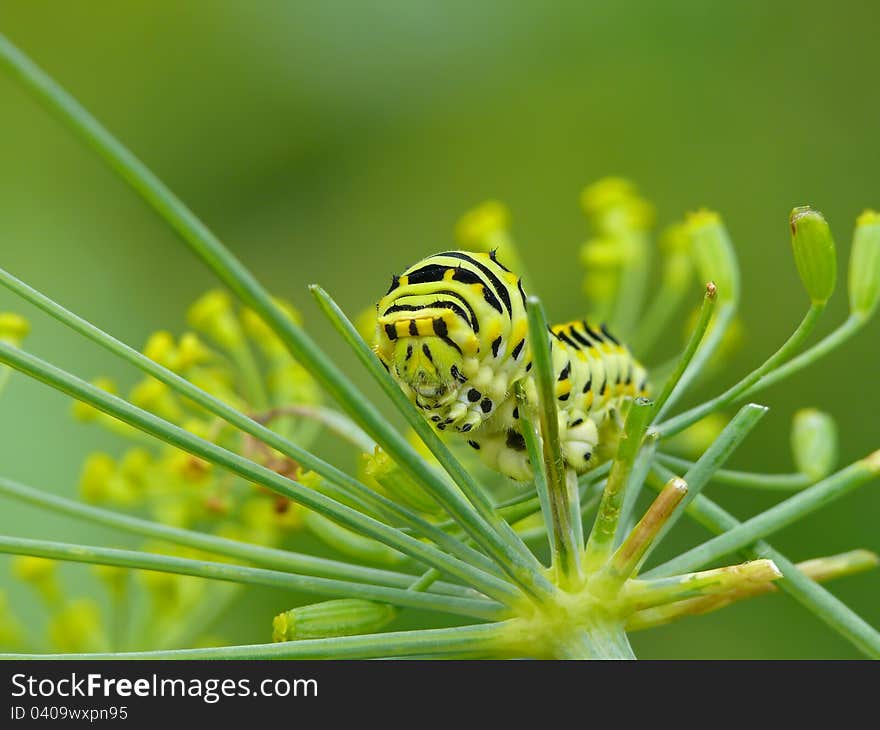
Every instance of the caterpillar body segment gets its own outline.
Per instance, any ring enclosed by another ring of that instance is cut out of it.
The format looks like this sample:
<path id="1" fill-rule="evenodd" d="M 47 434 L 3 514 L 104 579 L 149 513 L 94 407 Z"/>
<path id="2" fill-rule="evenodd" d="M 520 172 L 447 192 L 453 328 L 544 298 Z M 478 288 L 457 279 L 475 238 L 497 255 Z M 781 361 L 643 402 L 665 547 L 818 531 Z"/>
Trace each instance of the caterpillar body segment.
<path id="1" fill-rule="evenodd" d="M 459 433 L 490 467 L 516 480 L 529 480 L 532 474 L 520 426 L 514 385 L 522 380 L 529 403 L 536 403 L 536 391 L 530 374 L 531 362 L 524 292 L 520 278 L 497 261 L 494 254 L 450 251 L 430 256 L 393 278 L 390 289 L 377 305 L 376 351 L 392 376 L 438 431 Z M 602 423 L 610 411 L 620 407 L 624 401 L 645 392 L 646 372 L 604 326 L 596 328 L 585 322 L 570 322 L 550 328 L 551 351 L 555 375 L 560 434 L 565 462 L 577 472 L 583 472 L 593 463 Z"/>

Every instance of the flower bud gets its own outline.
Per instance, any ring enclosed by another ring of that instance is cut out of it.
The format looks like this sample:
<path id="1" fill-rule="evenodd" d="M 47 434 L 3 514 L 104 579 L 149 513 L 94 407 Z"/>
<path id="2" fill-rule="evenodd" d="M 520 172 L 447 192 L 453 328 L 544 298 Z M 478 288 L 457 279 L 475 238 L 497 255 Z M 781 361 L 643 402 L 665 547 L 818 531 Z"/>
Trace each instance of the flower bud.
<path id="1" fill-rule="evenodd" d="M 673 291 L 684 291 L 690 283 L 693 273 L 693 262 L 690 251 L 691 242 L 686 227 L 683 223 L 678 223 L 666 228 L 659 240 L 659 248 L 663 256 L 663 277 L 665 285 Z"/>
<path id="2" fill-rule="evenodd" d="M 193 328 L 206 334 L 222 346 L 233 349 L 241 345 L 243 336 L 240 324 L 234 313 L 232 302 L 228 294 L 222 290 L 213 290 L 206 293 L 189 308 L 188 315 L 188 321 Z"/>
<path id="3" fill-rule="evenodd" d="M 179 367 L 180 358 L 171 333 L 166 331 L 157 331 L 150 336 L 143 350 L 144 355 L 162 366 L 171 370 L 177 370 Z"/>
<path id="4" fill-rule="evenodd" d="M 434 513 L 438 512 L 440 506 L 428 493 L 397 465 L 395 461 L 383 451 L 377 447 L 373 454 L 362 454 L 362 460 L 363 470 L 368 482 L 372 480 L 379 484 L 391 499 L 421 512 Z"/>
<path id="5" fill-rule="evenodd" d="M 825 303 L 831 296 L 835 288 L 837 273 L 836 250 L 830 228 L 822 215 L 808 206 L 793 209 L 790 220 L 794 258 L 801 279 L 812 302 L 817 304 Z"/>
<path id="6" fill-rule="evenodd" d="M 866 210 L 857 218 L 849 267 L 849 290 L 850 308 L 852 313 L 867 316 L 872 315 L 880 299 L 880 214 L 872 210 Z"/>
<path id="7" fill-rule="evenodd" d="M 0 342 L 6 343 L 19 347 L 30 330 L 30 326 L 27 320 L 23 317 L 15 313 L 9 312 L 0 312 Z"/>
<path id="8" fill-rule="evenodd" d="M 282 341 L 262 318 L 252 309 L 246 307 L 241 310 L 241 321 L 246 333 L 260 348 L 270 360 L 288 359 L 290 355 L 286 347 Z M 278 306 L 290 321 L 297 325 L 302 325 L 302 316 L 299 311 L 288 302 L 277 298 L 273 298 L 274 303 Z"/>
<path id="9" fill-rule="evenodd" d="M 136 385 L 132 390 L 129 397 L 130 401 L 135 405 L 174 423 L 179 423 L 183 416 L 183 412 L 180 404 L 167 385 L 151 377 L 147 377 Z"/>
<path id="10" fill-rule="evenodd" d="M 791 442 L 794 460 L 797 470 L 815 482 L 831 473 L 837 463 L 838 443 L 836 424 L 830 415 L 814 409 L 802 409 L 795 414 L 792 425 Z"/>
<path id="11" fill-rule="evenodd" d="M 61 593 L 57 578 L 57 562 L 51 559 L 34 556 L 19 556 L 13 559 L 11 567 L 13 576 L 25 583 L 29 584 L 41 597 L 48 605 L 57 604 L 61 597 Z"/>
<path id="12" fill-rule="evenodd" d="M 687 233 L 690 239 L 692 252 L 702 281 L 712 281 L 717 285 L 719 303 L 739 301 L 739 271 L 734 248 L 727 230 L 718 214 L 707 210 L 702 210 L 687 215 L 685 223 Z"/>
<path id="13" fill-rule="evenodd" d="M 178 348 L 178 366 L 181 371 L 186 371 L 193 367 L 209 362 L 214 359 L 215 355 L 199 338 L 195 333 L 187 332 L 180 337 Z"/>
<path id="14" fill-rule="evenodd" d="M 586 187 L 581 194 L 581 204 L 585 213 L 597 230 L 604 235 L 617 235 L 628 232 L 649 230 L 653 224 L 655 216 L 653 206 L 641 197 L 633 184 L 629 181 L 621 178 L 608 177 Z"/>
<path id="15" fill-rule="evenodd" d="M 131 506 L 139 501 L 140 493 L 136 484 L 127 474 L 117 468 L 116 462 L 110 455 L 100 452 L 94 452 L 88 456 L 84 463 L 80 474 L 79 487 L 80 494 L 84 501 L 91 503 L 108 503 L 125 506 Z"/>
<path id="16" fill-rule="evenodd" d="M 277 642 L 372 633 L 379 631 L 395 618 L 397 611 L 391 606 L 358 599 L 339 599 L 298 607 L 277 615 L 273 621 L 273 641 Z"/>

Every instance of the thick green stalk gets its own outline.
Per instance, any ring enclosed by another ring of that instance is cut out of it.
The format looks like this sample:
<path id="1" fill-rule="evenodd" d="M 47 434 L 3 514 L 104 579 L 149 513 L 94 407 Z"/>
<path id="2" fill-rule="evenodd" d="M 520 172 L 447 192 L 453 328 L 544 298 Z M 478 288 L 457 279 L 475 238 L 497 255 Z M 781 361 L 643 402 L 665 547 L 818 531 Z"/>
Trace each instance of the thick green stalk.
<path id="1" fill-rule="evenodd" d="M 450 496 L 458 508 L 453 515 L 479 544 L 492 546 L 492 555 L 497 555 L 499 547 L 471 504 L 452 493 L 444 480 L 425 470 L 423 461 L 401 433 L 386 421 L 377 408 L 358 390 L 344 373 L 278 305 L 252 274 L 188 208 L 142 163 L 68 93 L 4 37 L 0 35 L 0 65 L 13 75 L 31 94 L 102 158 L 173 228 L 196 255 L 244 302 L 264 320 L 301 364 L 315 377 L 340 406 L 349 413 L 382 448 L 396 459 L 401 467 L 418 480 L 427 482 L 432 494 Z M 523 574 L 531 575 L 538 568 L 523 571 L 519 564 L 525 559 L 521 555 L 512 565 L 505 561 L 504 568 L 517 576 L 517 580 L 529 582 Z M 474 483 L 460 464 L 451 476 L 467 491 Z M 550 589 L 546 586 L 541 586 L 543 593 Z"/>
<path id="2" fill-rule="evenodd" d="M 784 575 L 776 584 L 782 590 L 793 597 L 807 609 L 869 657 L 880 658 L 880 633 L 836 597 L 798 570 L 795 564 L 764 541 L 760 541 L 742 552 L 744 556 L 753 559 L 766 558 L 772 560 Z M 689 503 L 686 511 L 689 516 L 715 534 L 722 534 L 738 527 L 741 523 L 717 504 L 703 495 Z M 656 470 L 658 477 L 657 484 L 650 480 L 648 484 L 657 489 L 671 475 L 666 469 L 658 466 Z"/>
<path id="3" fill-rule="evenodd" d="M 200 532 L 178 528 L 103 509 L 48 493 L 4 478 L 0 478 L 0 494 L 24 501 L 42 509 L 46 509 L 121 531 L 184 546 L 251 563 L 259 567 L 322 577 L 371 583 L 401 588 L 407 588 L 416 577 L 408 574 L 358 565 L 335 560 L 228 539 Z M 467 594 L 469 589 L 449 583 L 436 583 L 435 592 L 453 595 Z"/>
<path id="4" fill-rule="evenodd" d="M 577 496 L 570 493 L 560 441 L 556 390 L 556 378 L 552 362 L 549 328 L 539 299 L 529 296 L 526 303 L 530 352 L 534 366 L 533 375 L 538 395 L 538 411 L 546 488 L 546 497 L 549 510 L 554 549 L 554 565 L 566 581 L 578 581 L 581 575 L 580 554 L 582 549 L 583 533 Z M 533 467 L 537 473 L 537 463 L 532 456 Z M 534 432 L 529 423 L 532 438 L 534 442 Z"/>
<path id="5" fill-rule="evenodd" d="M 442 595 L 333 579 L 322 578 L 225 563 L 220 563 L 118 549 L 0 536 L 0 553 L 35 556 L 58 560 L 114 566 L 179 574 L 243 584 L 260 585 L 312 593 L 324 596 L 367 599 L 395 605 L 464 615 L 483 619 L 496 620 L 506 615 L 506 609 L 499 604 L 481 599 Z"/>
<path id="6" fill-rule="evenodd" d="M 723 556 L 748 546 L 762 538 L 770 535 L 828 504 L 842 497 L 873 479 L 880 470 L 880 452 L 876 452 L 870 456 L 857 462 L 748 520 L 741 523 L 735 528 L 704 543 L 649 571 L 645 576 L 663 576 L 697 569 Z"/>
<path id="7" fill-rule="evenodd" d="M 294 641 L 277 643 L 180 650 L 84 654 L 0 654 L 0 660 L 45 659 L 83 660 L 116 659 L 162 660 L 183 659 L 362 659 L 416 656 L 440 658 L 463 654 L 467 655 L 492 653 L 498 643 L 498 636 L 503 624 L 495 623 L 483 625 L 384 633 Z"/>
<path id="8" fill-rule="evenodd" d="M 760 366 L 744 378 L 724 392 L 710 400 L 663 423 L 658 424 L 655 428 L 662 436 L 670 436 L 680 432 L 709 414 L 741 400 L 746 397 L 750 388 L 796 353 L 813 330 L 819 318 L 825 309 L 825 302 L 814 302 L 796 329 L 783 345 Z"/>
<path id="9" fill-rule="evenodd" d="M 608 559 L 614 547 L 614 541 L 630 475 L 653 410 L 651 401 L 644 398 L 638 398 L 633 401 L 622 431 L 618 448 L 600 504 L 598 513 L 585 548 L 584 565 L 589 572 L 595 570 Z"/>
<path id="10" fill-rule="evenodd" d="M 329 294 L 320 287 L 313 284 L 310 288 L 320 308 L 417 434 L 438 460 L 458 488 L 432 472 L 412 472 L 413 476 L 424 483 L 431 477 L 430 489 L 432 496 L 440 502 L 477 545 L 493 557 L 514 582 L 533 597 L 542 598 L 553 593 L 556 589 L 543 575 L 540 564 L 508 523 L 499 517 L 483 489 L 470 473 L 452 454 L 427 421 L 393 380 L 370 346 L 365 343 L 353 325 Z M 387 451 L 398 458 L 398 464 L 404 467 L 404 454 L 398 454 L 383 444 Z M 404 440 L 405 446 L 423 463 L 411 446 Z"/>
<path id="11" fill-rule="evenodd" d="M 720 594 L 779 579 L 782 575 L 771 559 L 763 559 L 732 566 L 650 580 L 638 579 L 627 581 L 621 593 L 621 598 L 628 603 L 629 607 L 637 611 L 672 603 L 687 599 Z"/>
<path id="12" fill-rule="evenodd" d="M 611 557 L 598 578 L 601 585 L 610 595 L 614 595 L 621 586 L 634 575 L 643 557 L 675 509 L 687 493 L 687 486 L 683 479 L 673 478 L 666 485 L 651 505 L 643 517 Z"/>
<path id="13" fill-rule="evenodd" d="M 687 599 L 683 601 L 638 612 L 632 615 L 627 622 L 627 631 L 640 630 L 656 627 L 690 615 L 697 615 L 717 610 L 738 601 L 778 590 L 773 582 L 763 582 L 715 596 Z M 876 568 L 880 561 L 875 553 L 865 550 L 854 550 L 846 553 L 804 561 L 796 565 L 797 569 L 812 580 L 822 582 L 854 574 Z"/>
<path id="14" fill-rule="evenodd" d="M 200 438 L 86 382 L 31 355 L 0 342 L 0 361 L 44 383 L 159 439 L 289 498 L 351 529 L 385 543 L 418 560 L 469 583 L 491 597 L 502 600 L 516 600 L 520 594 L 513 586 L 408 535 L 228 450 Z"/>
<path id="15" fill-rule="evenodd" d="M 615 548 L 619 546 L 625 537 L 625 531 L 631 523 L 640 493 L 655 458 L 659 440 L 657 436 L 649 431 L 645 436 L 641 448 L 637 454 L 627 481 L 622 505 L 614 540 Z"/>
<path id="16" fill-rule="evenodd" d="M 58 304 L 46 296 L 0 268 L 0 284 L 80 334 L 165 384 L 175 391 L 232 425 L 292 459 L 307 469 L 311 469 L 341 490 L 343 494 L 361 509 L 386 521 L 398 521 L 430 539 L 458 557 L 493 573 L 495 567 L 487 558 L 442 531 L 414 512 L 378 494 L 364 484 L 203 390 Z"/>

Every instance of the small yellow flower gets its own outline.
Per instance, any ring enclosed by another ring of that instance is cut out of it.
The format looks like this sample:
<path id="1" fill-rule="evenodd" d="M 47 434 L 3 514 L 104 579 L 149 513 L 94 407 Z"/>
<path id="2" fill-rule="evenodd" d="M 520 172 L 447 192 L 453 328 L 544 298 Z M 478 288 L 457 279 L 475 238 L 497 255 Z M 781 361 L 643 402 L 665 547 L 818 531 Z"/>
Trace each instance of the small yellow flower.
<path id="1" fill-rule="evenodd" d="M 183 416 L 183 411 L 178 400 L 167 385 L 151 377 L 147 377 L 134 386 L 128 399 L 135 405 L 174 423 L 179 423 Z"/>
<path id="2" fill-rule="evenodd" d="M 180 356 L 175 345 L 173 336 L 170 332 L 164 331 L 159 331 L 152 334 L 144 347 L 143 354 L 164 367 L 173 370 L 179 369 Z"/>
<path id="3" fill-rule="evenodd" d="M 242 332 L 234 312 L 230 296 L 224 290 L 211 290 L 198 299 L 190 308 L 188 312 L 188 322 L 194 329 L 207 335 L 223 347 L 234 349 L 242 344 Z"/>
<path id="4" fill-rule="evenodd" d="M 25 318 L 15 313 L 9 312 L 0 312 L 0 342 L 11 344 L 18 347 L 29 333 L 30 329 L 30 324 Z"/>

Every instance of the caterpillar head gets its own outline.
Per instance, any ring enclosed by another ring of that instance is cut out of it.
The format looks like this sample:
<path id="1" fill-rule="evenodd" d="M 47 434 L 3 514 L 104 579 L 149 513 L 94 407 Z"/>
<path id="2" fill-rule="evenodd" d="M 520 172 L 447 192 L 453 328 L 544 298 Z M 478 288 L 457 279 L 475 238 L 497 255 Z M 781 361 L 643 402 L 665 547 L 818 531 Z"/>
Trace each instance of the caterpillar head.
<path id="1" fill-rule="evenodd" d="M 511 383 L 524 376 L 526 367 L 524 294 L 517 276 L 506 269 L 490 255 L 460 251 L 447 251 L 423 259 L 392 279 L 391 287 L 378 304 L 376 352 L 402 389 L 439 430 L 470 431 L 494 416 L 502 402 L 510 397 Z"/>
<path id="2" fill-rule="evenodd" d="M 462 385 L 460 371 L 462 356 L 460 346 L 449 338 L 448 326 L 443 317 L 417 316 L 401 312 L 385 316 L 379 322 L 381 343 L 379 353 L 392 375 L 411 395 L 419 406 L 426 409 L 434 409 L 456 400 L 459 389 Z"/>

